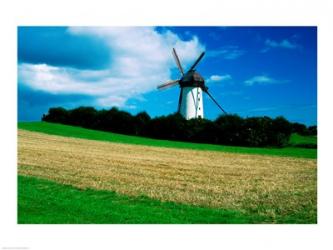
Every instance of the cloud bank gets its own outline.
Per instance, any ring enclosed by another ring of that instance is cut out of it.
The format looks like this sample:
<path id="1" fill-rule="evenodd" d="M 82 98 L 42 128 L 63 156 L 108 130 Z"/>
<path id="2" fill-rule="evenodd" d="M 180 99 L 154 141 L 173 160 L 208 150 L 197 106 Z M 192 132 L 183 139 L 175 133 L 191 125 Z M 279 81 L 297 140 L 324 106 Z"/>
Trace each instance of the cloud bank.
<path id="1" fill-rule="evenodd" d="M 144 93 L 154 90 L 156 86 L 171 78 L 172 74 L 172 70 L 176 67 L 171 54 L 171 50 L 174 46 L 178 53 L 183 66 L 189 66 L 204 49 L 204 47 L 199 41 L 197 37 L 193 36 L 191 40 L 185 41 L 181 40 L 176 34 L 168 30 L 159 33 L 152 27 L 116 27 L 110 28 L 98 27 L 71 27 L 66 30 L 71 36 L 78 37 L 90 37 L 97 38 L 107 45 L 110 61 L 108 66 L 104 69 L 83 69 L 67 66 L 51 65 L 44 63 L 19 63 L 18 68 L 18 76 L 19 84 L 23 84 L 28 86 L 33 89 L 42 91 L 53 94 L 80 94 L 94 97 L 97 106 L 104 107 L 117 106 L 124 107 L 128 99 L 139 97 Z"/>

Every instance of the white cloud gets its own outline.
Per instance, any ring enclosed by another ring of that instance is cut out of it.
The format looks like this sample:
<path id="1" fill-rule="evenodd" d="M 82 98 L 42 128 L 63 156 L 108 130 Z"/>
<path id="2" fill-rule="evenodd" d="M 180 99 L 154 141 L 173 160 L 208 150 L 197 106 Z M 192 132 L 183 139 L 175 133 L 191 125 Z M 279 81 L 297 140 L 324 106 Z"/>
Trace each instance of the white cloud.
<path id="1" fill-rule="evenodd" d="M 97 37 L 105 42 L 108 46 L 111 60 L 109 69 L 103 70 L 84 70 L 67 67 L 57 67 L 44 64 L 19 64 L 18 69 L 18 74 L 19 82 L 26 84 L 35 89 L 57 94 L 83 94 L 96 97 L 96 105 L 105 106 L 125 106 L 128 99 L 137 97 L 156 88 L 156 86 L 171 78 L 171 70 L 176 67 L 170 50 L 175 47 L 182 63 L 185 68 L 191 64 L 205 48 L 194 35 L 190 41 L 183 41 L 175 34 L 167 30 L 162 33 L 158 33 L 153 27 L 116 27 L 112 28 L 78 27 L 71 27 L 67 31 L 74 36 L 88 36 Z"/>
<path id="2" fill-rule="evenodd" d="M 268 51 L 273 48 L 277 48 L 292 49 L 296 49 L 300 47 L 301 46 L 297 44 L 288 40 L 289 39 L 284 39 L 279 42 L 274 40 L 268 39 L 266 39 L 265 44 L 266 47 L 260 51 L 263 53 L 264 53 Z"/>
<path id="3" fill-rule="evenodd" d="M 225 59 L 230 60 L 236 59 L 245 54 L 245 50 L 241 50 L 238 46 L 225 46 L 217 50 L 210 50 L 207 52 L 207 56 L 210 57 L 219 57 L 219 56 Z"/>
<path id="4" fill-rule="evenodd" d="M 262 85 L 267 85 L 272 84 L 283 83 L 290 82 L 287 80 L 277 80 L 273 78 L 269 77 L 265 75 L 258 75 L 260 76 L 255 76 L 245 81 L 244 82 L 246 86 L 252 86 L 257 84 Z"/>
<path id="5" fill-rule="evenodd" d="M 207 82 L 218 82 L 230 80 L 232 79 L 231 75 L 227 74 L 223 75 L 213 75 L 208 78 Z"/>

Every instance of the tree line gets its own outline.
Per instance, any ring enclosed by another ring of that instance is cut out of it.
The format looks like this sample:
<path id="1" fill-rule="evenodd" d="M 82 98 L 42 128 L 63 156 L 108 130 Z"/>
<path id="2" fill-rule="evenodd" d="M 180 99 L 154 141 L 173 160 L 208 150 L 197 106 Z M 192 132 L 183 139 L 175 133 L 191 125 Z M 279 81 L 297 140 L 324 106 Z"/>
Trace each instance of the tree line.
<path id="1" fill-rule="evenodd" d="M 291 123 L 281 116 L 273 119 L 268 116 L 243 118 L 237 115 L 222 115 L 213 121 L 205 119 L 195 119 L 187 120 L 177 113 L 166 116 L 152 118 L 145 112 L 141 112 L 135 115 L 113 108 L 106 110 L 97 110 L 92 107 L 80 107 L 68 110 L 61 107 L 49 108 L 48 113 L 43 115 L 42 121 L 78 126 L 90 129 L 106 131 L 130 135 L 142 136 L 151 138 L 172 140 L 192 142 L 239 146 L 262 147 L 270 146 L 277 147 L 287 146 L 291 133 L 296 132 L 304 135 L 316 133 L 316 126 L 310 127 L 297 123 Z"/>

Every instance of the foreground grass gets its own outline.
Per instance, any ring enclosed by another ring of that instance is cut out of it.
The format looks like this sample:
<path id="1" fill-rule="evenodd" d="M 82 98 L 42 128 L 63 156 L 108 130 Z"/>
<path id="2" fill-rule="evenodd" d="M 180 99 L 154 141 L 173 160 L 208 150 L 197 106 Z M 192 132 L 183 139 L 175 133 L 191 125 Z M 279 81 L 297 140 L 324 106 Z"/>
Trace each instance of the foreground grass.
<path id="1" fill-rule="evenodd" d="M 191 143 L 163 140 L 151 139 L 142 137 L 132 136 L 86 129 L 78 127 L 42 122 L 18 122 L 18 128 L 33 131 L 56 135 L 79 138 L 94 140 L 107 141 L 131 144 L 166 147 L 171 148 L 193 149 L 200 150 L 207 150 L 236 153 L 257 154 L 268 155 L 285 156 L 317 159 L 317 149 L 299 148 L 295 147 L 277 148 L 256 148 L 242 147 L 226 146 L 207 144 Z"/>
<path id="2" fill-rule="evenodd" d="M 164 224 L 188 224 L 192 223 L 199 224 L 250 223 L 265 222 L 263 218 L 246 215 L 236 211 L 219 209 L 213 209 L 174 203 L 172 202 L 163 202 L 145 197 L 133 197 L 122 195 L 109 191 L 99 191 L 88 189 L 84 190 L 72 187 L 68 185 L 63 185 L 53 182 L 32 177 L 18 176 L 18 223 L 23 224 L 92 224 L 123 224 L 127 223 L 136 224 L 151 224 L 155 223 Z"/>

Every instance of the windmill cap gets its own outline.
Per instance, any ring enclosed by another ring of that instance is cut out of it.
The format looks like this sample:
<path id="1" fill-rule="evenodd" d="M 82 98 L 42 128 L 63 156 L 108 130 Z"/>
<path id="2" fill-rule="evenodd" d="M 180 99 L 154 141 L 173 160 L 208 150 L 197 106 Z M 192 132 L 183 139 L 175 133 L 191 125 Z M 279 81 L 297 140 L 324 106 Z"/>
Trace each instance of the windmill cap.
<path id="1" fill-rule="evenodd" d="M 184 77 L 180 80 L 179 84 L 183 87 L 188 86 L 195 86 L 193 87 L 203 86 L 205 81 L 204 80 L 202 76 L 198 73 L 194 71 L 191 71 L 184 75 Z"/>

